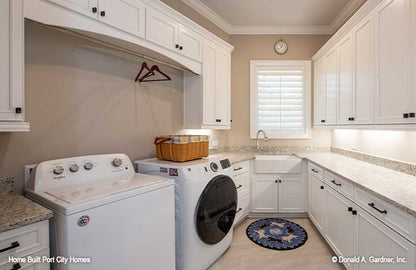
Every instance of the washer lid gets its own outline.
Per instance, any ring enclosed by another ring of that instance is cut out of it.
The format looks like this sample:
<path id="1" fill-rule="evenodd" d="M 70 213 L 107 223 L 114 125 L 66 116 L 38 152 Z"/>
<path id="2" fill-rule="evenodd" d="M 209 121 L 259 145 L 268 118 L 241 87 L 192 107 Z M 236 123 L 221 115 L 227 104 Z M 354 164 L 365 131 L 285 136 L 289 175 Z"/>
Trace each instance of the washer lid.
<path id="1" fill-rule="evenodd" d="M 28 189 L 28 197 L 32 198 L 40 202 L 45 206 L 68 215 L 88 209 L 123 199 L 168 186 L 173 184 L 173 180 L 161 177 L 140 174 L 136 174 L 133 178 L 127 179 L 114 179 L 102 181 L 92 182 L 85 184 L 70 185 L 68 186 L 58 188 L 48 189 L 41 192 L 33 192 Z"/>

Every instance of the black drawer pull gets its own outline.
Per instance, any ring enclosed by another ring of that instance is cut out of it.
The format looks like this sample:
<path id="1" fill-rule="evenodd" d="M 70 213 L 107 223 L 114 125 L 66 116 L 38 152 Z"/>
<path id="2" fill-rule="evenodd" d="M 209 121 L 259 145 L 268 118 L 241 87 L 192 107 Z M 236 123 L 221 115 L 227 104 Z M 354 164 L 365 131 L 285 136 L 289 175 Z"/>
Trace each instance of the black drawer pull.
<path id="1" fill-rule="evenodd" d="M 239 185 L 239 186 L 235 188 L 238 189 L 242 187 L 242 185 Z"/>
<path id="2" fill-rule="evenodd" d="M 9 270 L 14 270 L 21 269 L 21 265 L 18 263 L 14 264 L 13 263 L 13 268 Z"/>
<path id="3" fill-rule="evenodd" d="M 409 117 L 411 118 L 415 118 L 416 117 L 416 113 L 412 112 L 414 113 L 409 113 Z"/>
<path id="4" fill-rule="evenodd" d="M 221 119 L 216 119 L 216 122 L 221 122 Z"/>
<path id="5" fill-rule="evenodd" d="M 241 206 L 236 212 L 236 214 L 242 210 Z"/>
<path id="6" fill-rule="evenodd" d="M 234 168 L 234 171 L 238 171 L 244 168 L 240 167 L 236 167 L 238 168 Z"/>
<path id="7" fill-rule="evenodd" d="M 319 171 L 312 168 L 311 171 L 315 173 L 319 173 L 317 172 Z"/>
<path id="8" fill-rule="evenodd" d="M 320 189 L 324 189 L 324 186 L 320 186 Z"/>
<path id="9" fill-rule="evenodd" d="M 404 113 L 403 116 L 403 118 L 409 118 L 409 113 Z"/>
<path id="10" fill-rule="evenodd" d="M 16 115 L 17 114 L 21 114 L 22 112 L 22 108 L 20 107 L 16 107 L 15 110 Z"/>
<path id="11" fill-rule="evenodd" d="M 177 44 L 176 43 L 175 48 L 179 48 L 179 44 Z"/>
<path id="12" fill-rule="evenodd" d="M 352 207 L 348 207 L 348 211 L 351 212 L 353 211 L 353 208 Z"/>
<path id="13" fill-rule="evenodd" d="M 380 210 L 380 209 L 376 207 L 374 203 L 368 203 L 368 205 L 380 213 L 385 214 L 387 214 L 387 211 L 385 210 Z"/>
<path id="14" fill-rule="evenodd" d="M 18 241 L 14 241 L 16 242 L 12 242 L 10 246 L 6 248 L 0 250 L 0 253 L 16 248 L 20 246 L 20 245 Z"/>
<path id="15" fill-rule="evenodd" d="M 342 186 L 342 184 L 341 183 L 337 183 L 335 180 L 331 180 L 330 182 L 337 186 Z"/>
<path id="16" fill-rule="evenodd" d="M 352 215 L 357 215 L 357 211 L 356 210 L 352 210 Z"/>
<path id="17" fill-rule="evenodd" d="M 325 120 L 321 120 L 321 123 L 325 123 Z"/>

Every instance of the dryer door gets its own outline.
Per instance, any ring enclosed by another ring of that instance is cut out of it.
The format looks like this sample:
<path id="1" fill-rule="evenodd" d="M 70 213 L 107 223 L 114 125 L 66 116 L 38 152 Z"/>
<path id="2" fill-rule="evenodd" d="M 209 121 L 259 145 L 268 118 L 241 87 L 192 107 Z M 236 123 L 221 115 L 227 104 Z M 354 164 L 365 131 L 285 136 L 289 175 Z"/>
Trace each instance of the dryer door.
<path id="1" fill-rule="evenodd" d="M 236 187 L 233 181 L 230 177 L 223 175 L 219 175 L 212 179 L 205 188 L 201 195 L 197 206 L 196 225 L 198 234 L 200 238 L 204 243 L 212 245 L 218 243 L 225 237 L 232 227 L 236 213 L 237 201 L 237 194 Z"/>

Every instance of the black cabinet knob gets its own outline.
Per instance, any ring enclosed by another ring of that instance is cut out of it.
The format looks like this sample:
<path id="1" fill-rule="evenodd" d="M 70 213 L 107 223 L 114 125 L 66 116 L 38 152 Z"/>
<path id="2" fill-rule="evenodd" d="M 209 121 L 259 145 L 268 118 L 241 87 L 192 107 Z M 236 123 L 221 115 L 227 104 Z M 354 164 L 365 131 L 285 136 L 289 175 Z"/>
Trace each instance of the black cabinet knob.
<path id="1" fill-rule="evenodd" d="M 93 7 L 92 10 L 93 13 L 97 13 L 97 7 Z"/>
<path id="2" fill-rule="evenodd" d="M 179 44 L 177 44 L 176 43 L 175 48 L 179 48 Z"/>
<path id="3" fill-rule="evenodd" d="M 221 119 L 216 119 L 216 122 L 221 122 Z"/>
<path id="4" fill-rule="evenodd" d="M 353 211 L 353 208 L 352 207 L 348 207 L 348 211 L 351 212 Z"/>
<path id="5" fill-rule="evenodd" d="M 409 113 L 409 117 L 411 118 L 415 118 L 416 116 L 416 115 L 413 111 L 413 113 Z"/>
<path id="6" fill-rule="evenodd" d="M 14 263 L 12 267 L 14 267 L 10 269 L 12 270 L 16 270 L 21 269 L 21 265 L 19 263 L 15 263 L 15 265 Z"/>
<path id="7" fill-rule="evenodd" d="M 325 120 L 321 120 L 321 123 L 325 123 Z"/>
<path id="8" fill-rule="evenodd" d="M 403 118 L 409 118 L 409 113 L 404 113 L 403 116 Z"/>
<path id="9" fill-rule="evenodd" d="M 180 45 L 179 50 L 183 50 L 183 46 L 181 46 Z"/>
<path id="10" fill-rule="evenodd" d="M 320 189 L 324 189 L 324 186 L 320 186 Z"/>
<path id="11" fill-rule="evenodd" d="M 22 108 L 20 107 L 16 107 L 15 110 L 16 115 L 17 114 L 21 114 L 22 112 Z"/>
<path id="12" fill-rule="evenodd" d="M 352 215 L 357 215 L 357 211 L 356 210 L 352 210 Z"/>
<path id="13" fill-rule="evenodd" d="M 106 11 L 101 11 L 100 14 L 103 18 L 104 17 L 106 13 L 104 12 Z"/>

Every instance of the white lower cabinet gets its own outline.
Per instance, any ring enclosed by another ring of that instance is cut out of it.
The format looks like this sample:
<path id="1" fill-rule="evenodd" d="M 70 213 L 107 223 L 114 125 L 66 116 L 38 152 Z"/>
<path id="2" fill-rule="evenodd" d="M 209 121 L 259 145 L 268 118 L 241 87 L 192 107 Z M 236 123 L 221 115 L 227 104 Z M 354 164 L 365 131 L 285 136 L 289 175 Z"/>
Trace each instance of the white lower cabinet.
<path id="1" fill-rule="evenodd" d="M 354 229 L 353 231 L 354 219 L 353 210 L 353 203 L 331 188 L 326 188 L 326 221 L 326 230 L 325 237 L 337 255 L 345 257 L 352 257 L 354 253 L 354 244 L 353 239 Z M 350 264 L 346 264 L 348 269 L 352 269 Z"/>
<path id="2" fill-rule="evenodd" d="M 235 226 L 237 224 L 247 216 L 249 212 L 249 189 L 250 191 L 249 182 L 250 178 L 249 173 L 249 161 L 237 163 L 231 167 L 231 175 L 237 190 L 237 211 L 234 222 Z"/>
<path id="3" fill-rule="evenodd" d="M 304 188 L 304 182 L 301 174 L 288 174 L 286 175 L 256 176 L 252 177 L 252 207 L 251 211 L 255 213 L 305 213 Z"/>
<path id="4" fill-rule="evenodd" d="M 324 183 L 314 175 L 309 174 L 308 181 L 308 213 L 309 217 L 322 234 L 325 230 L 325 218 L 326 220 L 325 213 L 325 194 Z"/>
<path id="5" fill-rule="evenodd" d="M 410 239 L 403 236 L 386 224 L 384 220 L 377 218 L 362 208 L 361 201 L 354 202 L 358 196 L 350 199 L 341 194 L 342 190 L 335 190 L 329 183 L 325 183 L 310 172 L 308 180 L 308 213 L 310 218 L 329 244 L 336 254 L 344 258 L 350 258 L 354 260 L 352 263 L 345 260 L 344 264 L 347 269 L 360 270 L 386 270 L 395 269 L 412 270 L 416 269 L 415 261 L 416 255 L 416 246 L 412 244 Z M 374 261 L 384 258 L 392 258 L 396 263 L 378 263 Z M 361 192 L 358 188 L 354 186 L 355 192 Z M 394 220 L 399 215 L 391 215 Z M 323 169 L 325 175 L 331 174 Z"/>
<path id="6" fill-rule="evenodd" d="M 362 256 L 367 259 L 373 257 L 381 257 L 404 258 L 408 263 L 397 263 L 393 265 L 388 263 L 381 264 L 365 263 L 356 264 L 355 270 L 371 270 L 375 269 L 380 270 L 388 270 L 392 269 L 403 270 L 411 270 L 415 269 L 415 255 L 416 253 L 415 246 L 372 216 L 360 208 L 359 208 L 355 217 L 354 232 L 355 247 L 355 254 L 360 257 Z"/>

